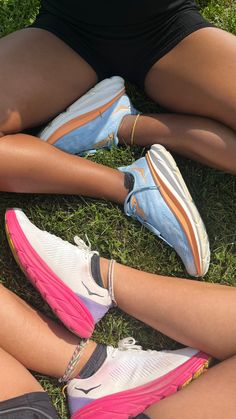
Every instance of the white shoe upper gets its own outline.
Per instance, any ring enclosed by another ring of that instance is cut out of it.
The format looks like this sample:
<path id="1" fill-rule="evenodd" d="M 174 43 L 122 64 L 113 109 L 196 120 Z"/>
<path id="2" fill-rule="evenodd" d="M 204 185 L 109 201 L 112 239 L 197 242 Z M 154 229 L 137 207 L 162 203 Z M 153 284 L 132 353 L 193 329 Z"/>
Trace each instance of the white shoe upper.
<path id="1" fill-rule="evenodd" d="M 132 389 L 144 385 L 165 375 L 173 370 L 183 364 L 200 351 L 190 348 L 185 348 L 173 351 L 145 351 L 139 346 L 135 345 L 135 340 L 132 338 L 126 338 L 119 342 L 119 347 L 116 349 L 110 346 L 107 347 L 107 358 L 97 372 L 90 377 L 85 379 L 76 378 L 71 380 L 68 385 L 67 389 L 70 407 L 76 406 L 75 400 L 78 398 L 81 405 L 83 405 L 83 399 L 91 401 L 109 395 Z M 70 405 L 70 399 L 72 402 Z"/>
<path id="2" fill-rule="evenodd" d="M 76 237 L 75 240 L 78 245 L 74 245 L 56 236 L 41 230 L 34 225 L 21 210 L 15 210 L 17 218 L 22 230 L 30 244 L 40 257 L 54 273 L 56 275 L 76 294 L 87 298 L 96 303 L 109 306 L 111 305 L 111 299 L 107 290 L 99 286 L 92 277 L 91 266 L 91 258 L 96 252 L 91 251 L 82 240 Z"/>

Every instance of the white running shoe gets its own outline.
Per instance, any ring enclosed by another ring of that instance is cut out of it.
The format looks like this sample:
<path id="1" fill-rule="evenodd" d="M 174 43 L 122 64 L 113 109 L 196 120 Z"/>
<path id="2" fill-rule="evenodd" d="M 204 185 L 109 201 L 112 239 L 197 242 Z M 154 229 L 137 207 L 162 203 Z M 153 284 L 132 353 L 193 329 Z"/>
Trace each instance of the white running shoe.
<path id="1" fill-rule="evenodd" d="M 92 419 L 123 419 L 133 417 L 145 411 L 148 406 L 174 393 L 202 372 L 208 366 L 209 356 L 195 349 L 190 348 L 186 348 L 173 351 L 143 351 L 140 346 L 136 346 L 134 338 L 127 338 L 119 343 L 118 349 L 108 346 L 107 349 L 107 358 L 97 372 L 90 377 L 85 379 L 76 378 L 71 380 L 68 385 L 67 390 L 70 412 L 73 419 L 81 418 Z"/>
<path id="2" fill-rule="evenodd" d="M 9 209 L 6 213 L 6 232 L 10 246 L 17 262 L 31 282 L 50 306 L 55 313 L 65 325 L 69 329 L 76 334 L 86 338 L 90 337 L 94 329 L 95 324 L 102 318 L 112 305 L 111 299 L 107 290 L 96 283 L 92 276 L 91 267 L 91 259 L 96 252 L 91 251 L 81 239 L 76 238 L 77 247 L 45 231 L 41 230 L 31 223 L 24 213 L 19 209 Z"/>

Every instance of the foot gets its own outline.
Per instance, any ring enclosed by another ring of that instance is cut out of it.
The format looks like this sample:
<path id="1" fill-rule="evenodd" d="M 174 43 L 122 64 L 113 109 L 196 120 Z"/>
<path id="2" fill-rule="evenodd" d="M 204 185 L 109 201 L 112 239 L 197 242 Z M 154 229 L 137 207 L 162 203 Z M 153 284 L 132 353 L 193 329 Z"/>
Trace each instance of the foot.
<path id="1" fill-rule="evenodd" d="M 141 347 L 135 345 L 135 340 L 132 338 L 127 338 L 119 343 L 118 349 L 108 346 L 106 349 L 106 356 L 104 362 L 95 373 L 88 378 L 75 378 L 70 381 L 67 389 L 70 412 L 73 419 L 81 418 L 92 419 L 108 419 L 112 418 L 117 419 L 121 419 L 133 417 L 143 412 L 150 405 L 174 393 L 202 372 L 208 366 L 209 356 L 192 348 L 186 348 L 173 351 L 143 351 Z"/>
<path id="2" fill-rule="evenodd" d="M 120 171 L 132 174 L 134 179 L 134 186 L 132 190 L 128 195 L 126 199 L 124 209 L 126 214 L 138 220 L 156 235 L 173 247 L 181 258 L 188 273 L 193 276 L 202 276 L 206 274 L 209 266 L 210 254 L 208 237 L 202 220 L 188 190 L 186 185 L 176 164 L 170 153 L 166 151 L 164 147 L 160 145 L 153 145 L 146 155 L 131 165 L 126 167 L 119 168 Z"/>
<path id="3" fill-rule="evenodd" d="M 139 113 L 133 107 L 128 97 L 125 93 L 124 79 L 116 76 L 109 79 L 106 79 L 99 83 L 73 104 L 63 113 L 56 117 L 44 130 L 39 133 L 39 137 L 43 140 L 48 142 L 68 153 L 84 155 L 86 153 L 95 153 L 97 149 L 104 148 L 110 148 L 119 142 L 117 135 L 120 123 L 125 116 Z"/>
<path id="4" fill-rule="evenodd" d="M 6 213 L 6 231 L 9 243 L 15 258 L 17 262 L 25 274 L 56 314 L 69 330 L 78 335 L 86 338 L 90 337 L 94 329 L 95 324 L 102 318 L 112 305 L 111 299 L 107 290 L 94 281 L 92 265 L 99 268 L 99 258 L 96 256 L 97 252 L 91 251 L 81 239 L 76 238 L 77 247 L 47 232 L 41 230 L 31 223 L 24 213 L 19 209 L 9 209 Z"/>

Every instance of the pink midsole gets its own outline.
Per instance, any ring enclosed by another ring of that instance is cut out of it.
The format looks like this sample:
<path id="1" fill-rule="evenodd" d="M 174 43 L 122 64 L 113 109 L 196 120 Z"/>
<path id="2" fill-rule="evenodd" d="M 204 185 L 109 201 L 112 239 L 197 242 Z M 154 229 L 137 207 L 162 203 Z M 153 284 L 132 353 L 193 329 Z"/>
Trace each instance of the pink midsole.
<path id="1" fill-rule="evenodd" d="M 31 282 L 45 299 L 63 323 L 72 331 L 82 337 L 90 337 L 94 328 L 94 320 L 87 308 L 76 294 L 68 287 L 64 283 L 49 267 L 37 253 L 33 248 L 26 237 L 18 221 L 14 210 L 8 210 L 6 214 L 6 221 L 7 233 L 10 244 L 13 248 L 13 252 L 23 270 Z"/>
<path id="2" fill-rule="evenodd" d="M 98 399 L 81 409 L 71 417 L 73 419 L 85 418 L 88 419 L 123 419 L 135 416 L 144 411 L 150 405 L 174 393 L 182 386 L 209 360 L 209 356 L 200 351 L 199 353 L 183 364 L 164 376 L 145 385 L 137 387 L 134 389 L 114 394 Z"/>

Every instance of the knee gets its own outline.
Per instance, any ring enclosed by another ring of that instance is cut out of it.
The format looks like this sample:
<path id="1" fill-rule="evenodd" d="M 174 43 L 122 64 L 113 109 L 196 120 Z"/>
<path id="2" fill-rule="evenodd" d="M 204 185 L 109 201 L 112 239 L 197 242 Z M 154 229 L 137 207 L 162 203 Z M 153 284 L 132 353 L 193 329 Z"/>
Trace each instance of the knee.
<path id="1" fill-rule="evenodd" d="M 3 135 L 16 133 L 21 131 L 23 127 L 22 120 L 22 119 L 19 112 L 16 108 L 14 109 L 7 106 L 1 106 L 0 104 L 0 137 L 4 136 Z"/>
<path id="2" fill-rule="evenodd" d="M 213 118 L 217 120 L 229 128 L 234 131 L 236 131 L 236 97 L 235 100 L 227 101 L 223 101 L 222 99 L 222 103 L 218 105 L 216 111 L 215 109 L 215 114 L 213 114 Z"/>

